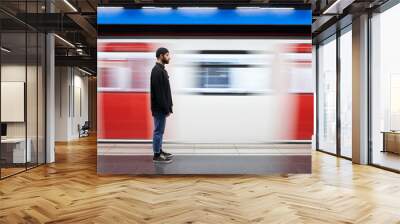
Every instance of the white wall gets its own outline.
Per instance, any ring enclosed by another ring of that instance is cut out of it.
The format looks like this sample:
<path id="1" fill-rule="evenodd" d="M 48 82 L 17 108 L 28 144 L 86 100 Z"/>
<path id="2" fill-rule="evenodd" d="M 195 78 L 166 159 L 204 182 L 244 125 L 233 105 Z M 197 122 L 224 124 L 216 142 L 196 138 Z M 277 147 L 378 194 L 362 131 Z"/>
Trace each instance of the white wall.
<path id="1" fill-rule="evenodd" d="M 41 66 L 36 66 L 21 64 L 3 64 L 1 67 L 1 82 L 23 82 L 26 86 L 26 108 L 25 106 L 25 102 L 22 102 L 23 105 L 17 109 L 10 107 L 2 107 L 1 109 L 3 113 L 22 113 L 22 117 L 26 113 L 27 118 L 17 122 L 6 122 L 7 126 L 7 137 L 12 138 L 24 138 L 25 134 L 29 140 L 31 150 L 32 160 L 34 163 L 38 157 L 40 163 L 44 162 L 44 150 L 45 145 L 44 138 L 45 131 L 44 130 L 45 123 L 44 118 L 44 81 L 43 82 L 44 75 L 42 72 Z M 2 95 L 2 98 L 8 98 L 7 93 L 4 93 L 2 88 L 2 93 L 6 95 Z M 19 94 L 24 94 L 24 90 L 19 90 Z M 13 110 L 21 110 L 19 111 L 11 111 Z M 39 156 L 36 156 L 38 152 Z"/>
<path id="2" fill-rule="evenodd" d="M 26 83 L 25 77 L 26 75 L 26 69 L 25 65 L 12 65 L 8 64 L 10 65 L 2 65 L 1 70 L 1 81 L 4 82 L 21 82 Z M 25 135 L 25 127 L 24 122 L 8 122 L 8 134 L 9 136 L 18 137 L 24 137 Z M 10 108 L 1 108 L 3 115 L 4 111 L 2 110 L 7 110 Z M 24 107 L 22 107 L 22 111 L 24 114 Z M 2 96 L 2 98 L 7 98 L 7 96 Z M 30 69 L 29 66 L 28 69 Z"/>
<path id="3" fill-rule="evenodd" d="M 56 132 L 55 135 L 55 141 L 68 141 L 79 138 L 78 124 L 83 125 L 88 119 L 88 77 L 75 68 L 69 67 L 56 67 L 55 113 Z"/>
<path id="4" fill-rule="evenodd" d="M 31 66 L 25 67 L 25 63 L 24 65 L 13 64 L 9 64 L 7 65 L 2 65 L 1 68 L 1 81 L 5 82 L 9 81 L 13 81 L 22 82 L 26 83 L 26 69 L 28 69 L 28 74 L 33 69 L 35 69 Z M 10 137 L 24 137 L 25 135 L 25 122 L 7 122 L 7 136 Z M 36 89 L 34 90 L 35 92 L 29 92 L 29 90 L 33 90 L 31 89 L 26 89 L 28 90 L 27 96 L 30 97 L 36 97 L 36 93 Z M 37 117 L 31 117 L 32 115 L 36 116 L 36 114 L 28 113 L 28 121 L 32 121 L 33 119 Z M 30 101 L 31 103 L 32 99 L 27 99 L 29 103 Z M 28 128 L 33 127 L 32 125 L 28 125 Z M 7 110 L 7 108 L 0 108 L 3 110 Z"/>
<path id="5" fill-rule="evenodd" d="M 70 114 L 69 113 L 69 86 L 71 82 L 70 79 L 70 69 L 67 67 L 56 67 L 55 72 L 55 141 L 67 141 L 69 138 L 69 127 L 68 122 Z"/>
<path id="6" fill-rule="evenodd" d="M 85 121 L 88 121 L 88 78 L 87 76 L 83 77 L 80 72 L 77 74 L 75 69 L 73 88 L 74 90 L 73 95 L 74 102 L 71 102 L 71 105 L 75 105 L 74 106 L 71 111 L 72 111 L 71 128 L 72 126 L 71 132 L 72 138 L 76 138 L 79 137 L 78 128 L 78 124 L 83 125 Z"/>

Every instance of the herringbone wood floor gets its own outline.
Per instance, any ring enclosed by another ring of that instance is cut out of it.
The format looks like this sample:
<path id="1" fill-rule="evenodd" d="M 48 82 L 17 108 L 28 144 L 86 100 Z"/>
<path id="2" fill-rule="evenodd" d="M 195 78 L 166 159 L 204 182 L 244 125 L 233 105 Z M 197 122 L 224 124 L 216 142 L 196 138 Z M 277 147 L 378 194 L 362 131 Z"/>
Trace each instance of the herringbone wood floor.
<path id="1" fill-rule="evenodd" d="M 368 166 L 353 165 L 348 161 L 318 152 L 313 153 L 313 175 L 235 176 L 96 176 L 96 143 L 94 138 L 87 139 L 67 144 L 57 144 L 57 163 L 40 167 L 10 178 L 0 181 L 0 223 L 170 223 L 174 224 L 185 223 L 366 223 L 400 223 L 400 175 Z"/>

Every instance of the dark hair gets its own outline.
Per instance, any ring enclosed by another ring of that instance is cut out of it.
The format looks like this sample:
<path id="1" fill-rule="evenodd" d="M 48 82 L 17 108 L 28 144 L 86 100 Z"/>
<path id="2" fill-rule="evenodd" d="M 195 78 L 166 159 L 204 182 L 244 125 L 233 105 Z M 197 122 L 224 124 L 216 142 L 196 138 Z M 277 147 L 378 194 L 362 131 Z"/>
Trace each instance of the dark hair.
<path id="1" fill-rule="evenodd" d="M 165 47 L 161 47 L 157 49 L 156 54 L 156 58 L 158 58 L 161 56 L 159 55 L 165 54 L 169 52 L 168 49 L 164 48 Z"/>

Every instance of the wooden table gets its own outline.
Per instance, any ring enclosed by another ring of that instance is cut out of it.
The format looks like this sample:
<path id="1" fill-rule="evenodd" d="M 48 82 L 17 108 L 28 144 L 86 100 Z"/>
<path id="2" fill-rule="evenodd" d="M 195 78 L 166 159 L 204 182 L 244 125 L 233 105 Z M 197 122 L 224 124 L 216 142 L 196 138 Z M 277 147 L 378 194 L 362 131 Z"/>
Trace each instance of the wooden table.
<path id="1" fill-rule="evenodd" d="M 390 152 L 398 154 L 400 154 L 400 131 L 384 131 L 380 133 L 383 133 L 383 151 L 381 152 Z"/>

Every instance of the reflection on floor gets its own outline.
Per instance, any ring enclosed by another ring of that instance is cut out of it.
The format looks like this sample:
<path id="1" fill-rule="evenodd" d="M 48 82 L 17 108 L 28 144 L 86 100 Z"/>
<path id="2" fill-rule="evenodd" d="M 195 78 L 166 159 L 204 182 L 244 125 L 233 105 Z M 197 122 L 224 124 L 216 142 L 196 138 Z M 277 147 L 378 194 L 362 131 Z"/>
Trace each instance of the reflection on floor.
<path id="1" fill-rule="evenodd" d="M 163 149 L 175 155 L 172 163 L 168 164 L 153 164 L 152 159 L 153 152 L 151 144 L 112 144 L 98 143 L 98 164 L 97 169 L 99 174 L 260 174 L 283 173 L 311 173 L 311 150 L 309 144 L 164 144 Z"/>
<path id="2" fill-rule="evenodd" d="M 25 170 L 25 167 L 22 168 L 20 167 L 15 168 L 11 167 L 9 168 L 1 168 L 1 176 L 2 178 L 15 174 L 19 172 L 21 172 Z"/>
<path id="3" fill-rule="evenodd" d="M 1 168 L 0 172 L 1 176 L 0 177 L 3 178 L 19 173 L 26 170 L 37 166 L 37 164 L 36 163 L 32 163 L 22 164 L 21 163 L 17 164 L 3 164 L 5 163 L 1 164 Z"/>
<path id="4" fill-rule="evenodd" d="M 373 164 L 374 164 L 386 167 L 397 170 L 400 170 L 400 155 L 398 154 L 393 153 L 389 152 L 385 152 L 375 151 L 373 155 Z"/>

